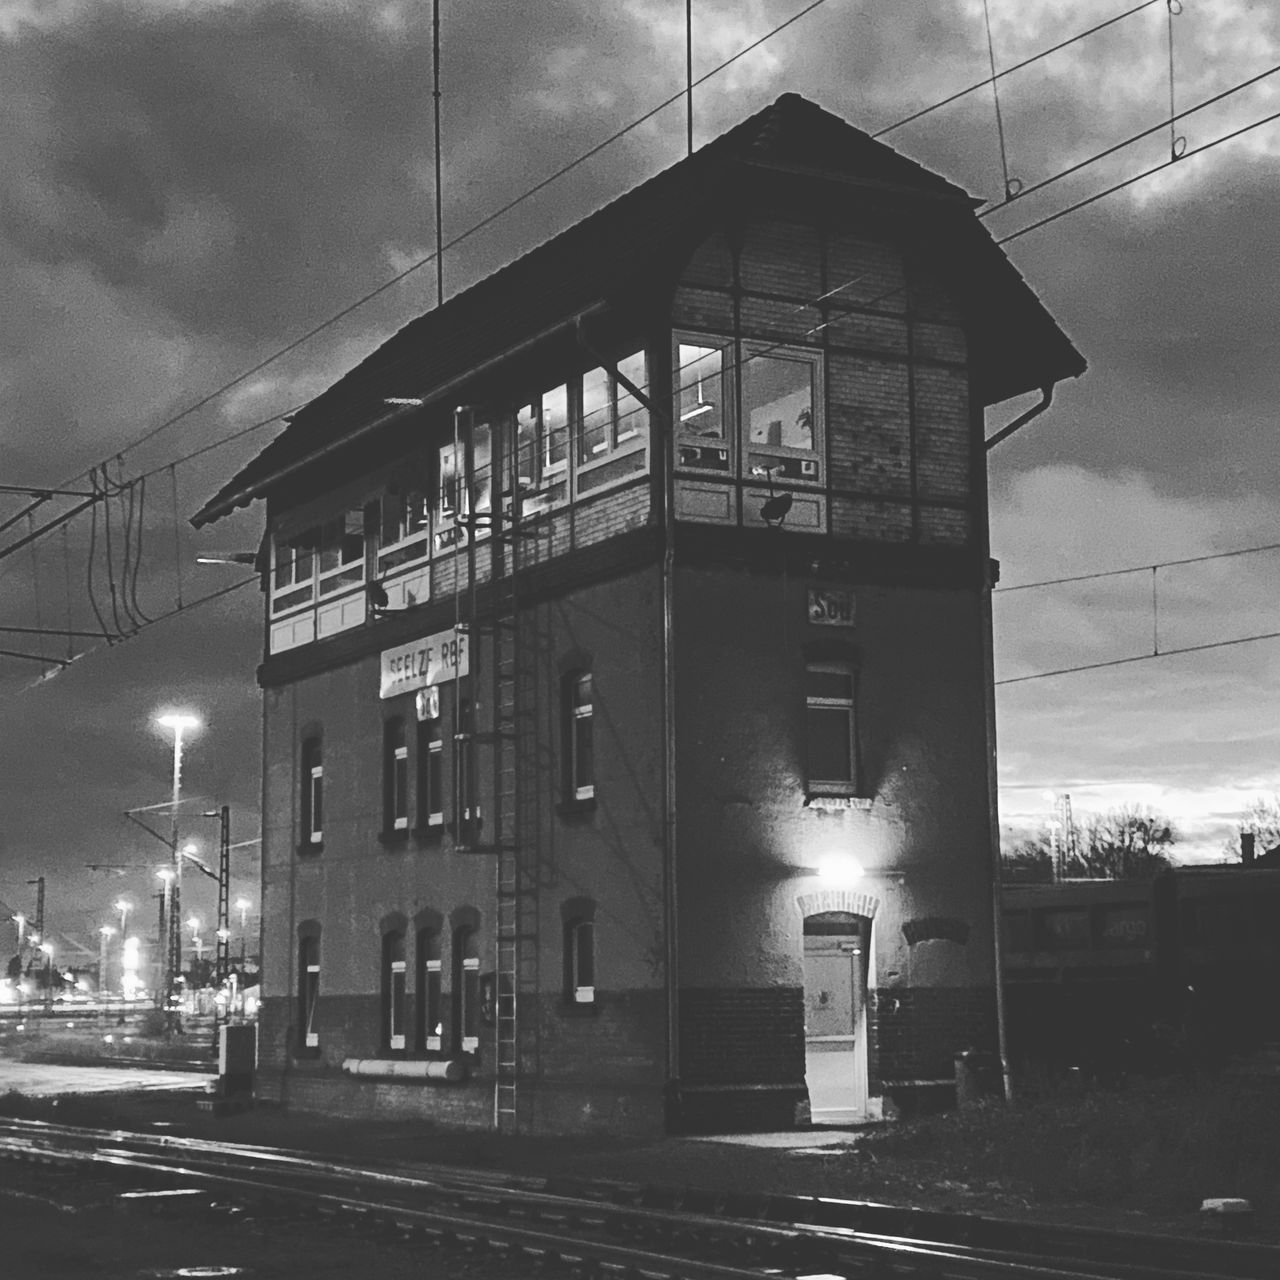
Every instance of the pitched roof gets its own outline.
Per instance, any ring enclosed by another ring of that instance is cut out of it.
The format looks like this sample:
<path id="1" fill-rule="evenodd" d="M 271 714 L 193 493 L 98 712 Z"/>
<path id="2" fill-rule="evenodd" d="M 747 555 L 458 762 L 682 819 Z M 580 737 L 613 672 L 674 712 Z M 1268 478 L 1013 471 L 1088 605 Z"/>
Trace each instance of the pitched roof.
<path id="1" fill-rule="evenodd" d="M 652 280 L 656 270 L 676 264 L 711 229 L 735 177 L 766 167 L 854 185 L 878 198 L 923 207 L 949 253 L 933 262 L 962 303 L 971 299 L 971 354 L 990 403 L 1082 373 L 1085 363 L 973 214 L 974 201 L 960 188 L 800 96 L 788 93 L 682 160 L 407 325 L 296 414 L 286 428 L 192 517 L 197 528 L 265 495 L 282 476 L 296 472 L 319 451 L 331 449 L 361 424 L 375 426 L 386 413 L 385 396 L 414 395 L 435 399 L 452 391 L 461 377 L 602 302 Z"/>

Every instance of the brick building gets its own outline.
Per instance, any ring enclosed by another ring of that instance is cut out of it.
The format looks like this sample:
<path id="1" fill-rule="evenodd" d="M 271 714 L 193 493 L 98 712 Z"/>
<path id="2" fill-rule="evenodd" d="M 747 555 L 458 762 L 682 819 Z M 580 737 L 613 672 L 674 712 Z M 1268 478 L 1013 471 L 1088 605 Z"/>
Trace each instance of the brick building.
<path id="1" fill-rule="evenodd" d="M 995 1047 L 993 725 L 983 408 L 1081 373 L 1085 364 L 984 230 L 966 193 L 803 99 L 788 94 L 692 155 L 403 329 L 309 405 L 195 517 L 202 525 L 254 500 L 265 500 L 263 943 L 260 1091 L 297 1106 L 356 1115 L 409 1114 L 510 1131 L 788 1126 L 805 1117 L 851 1118 L 946 1087 L 957 1050 Z"/>

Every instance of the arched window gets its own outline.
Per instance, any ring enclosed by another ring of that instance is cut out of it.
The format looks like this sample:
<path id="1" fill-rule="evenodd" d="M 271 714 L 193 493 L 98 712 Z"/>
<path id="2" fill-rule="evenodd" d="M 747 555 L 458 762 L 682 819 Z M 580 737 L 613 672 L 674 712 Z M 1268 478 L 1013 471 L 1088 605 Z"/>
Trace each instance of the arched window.
<path id="1" fill-rule="evenodd" d="M 323 826 L 323 781 L 322 740 L 318 734 L 304 740 L 301 747 L 300 772 L 300 821 L 301 843 L 304 848 L 321 845 Z"/>
<path id="2" fill-rule="evenodd" d="M 478 932 L 472 925 L 464 924 L 454 929 L 452 942 L 453 1035 L 452 1033 L 453 1052 L 474 1052 L 478 1049 L 479 999 L 479 965 Z"/>
<path id="3" fill-rule="evenodd" d="M 316 1048 L 319 1043 L 318 1027 L 316 1019 L 320 979 L 320 939 L 318 935 L 307 935 L 299 940 L 298 965 L 298 1044 L 300 1048 Z"/>
<path id="4" fill-rule="evenodd" d="M 583 1006 L 595 1005 L 595 965 L 594 920 L 575 915 L 564 922 L 564 998 L 567 1003 Z"/>
<path id="5" fill-rule="evenodd" d="M 382 956 L 382 1029 L 383 1047 L 391 1051 L 403 1051 L 405 1047 L 405 1033 L 407 1005 L 407 981 L 405 947 L 405 936 L 401 930 L 384 934 Z"/>
<path id="6" fill-rule="evenodd" d="M 442 1046 L 443 1025 L 442 998 L 441 937 L 439 928 L 433 925 L 419 930 L 416 937 L 415 1008 L 415 1047 L 419 1052 L 440 1050 Z"/>
<path id="7" fill-rule="evenodd" d="M 591 672 L 578 670 L 564 675 L 562 685 L 563 757 L 564 801 L 568 804 L 594 799 L 593 687 Z"/>
<path id="8" fill-rule="evenodd" d="M 416 791 L 417 802 L 416 825 L 419 832 L 441 827 L 444 821 L 443 767 L 443 748 L 438 719 L 419 721 L 417 726 Z"/>
<path id="9" fill-rule="evenodd" d="M 383 743 L 383 832 L 408 831 L 408 750 L 404 720 L 397 717 L 385 721 Z"/>

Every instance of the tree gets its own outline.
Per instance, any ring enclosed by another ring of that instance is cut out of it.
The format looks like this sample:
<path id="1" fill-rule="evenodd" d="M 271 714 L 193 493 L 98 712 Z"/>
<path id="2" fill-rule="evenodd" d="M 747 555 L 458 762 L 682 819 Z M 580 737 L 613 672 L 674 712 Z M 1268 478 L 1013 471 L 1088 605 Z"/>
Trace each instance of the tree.
<path id="1" fill-rule="evenodd" d="M 1168 853 L 1179 838 L 1169 819 L 1149 808 L 1136 805 L 1126 805 L 1087 817 L 1078 855 L 1067 868 L 1067 875 L 1109 879 L 1149 879 L 1172 863 Z"/>
<path id="2" fill-rule="evenodd" d="M 1026 835 L 1004 846 L 1001 851 L 1002 872 L 1005 883 L 1051 883 L 1054 877 L 1053 842 L 1051 833 L 1047 826 L 1042 826 L 1032 835 Z"/>
<path id="3" fill-rule="evenodd" d="M 1240 835 L 1250 832 L 1256 835 L 1256 851 L 1259 855 L 1280 845 L 1280 793 L 1274 793 L 1269 797 L 1255 797 L 1237 823 L 1235 834 L 1224 843 L 1223 856 L 1239 861 L 1241 855 Z"/>

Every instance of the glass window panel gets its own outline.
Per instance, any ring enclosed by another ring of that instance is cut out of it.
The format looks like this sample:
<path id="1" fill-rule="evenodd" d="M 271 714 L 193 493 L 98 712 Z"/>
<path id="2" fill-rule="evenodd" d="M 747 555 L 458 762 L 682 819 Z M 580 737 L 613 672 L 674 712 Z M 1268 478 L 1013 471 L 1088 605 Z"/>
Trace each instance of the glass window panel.
<path id="1" fill-rule="evenodd" d="M 813 698 L 838 699 L 848 701 L 852 699 L 853 691 L 853 679 L 851 671 L 825 670 L 811 666 L 806 671 L 806 692 L 808 697 Z"/>
<path id="2" fill-rule="evenodd" d="M 746 419 L 749 443 L 812 450 L 814 446 L 813 417 L 813 364 L 807 360 L 782 359 L 770 356 L 748 356 L 742 367 L 743 414 Z"/>
<path id="3" fill-rule="evenodd" d="M 519 483 L 524 486 L 533 487 L 537 483 L 539 450 L 538 405 L 530 404 L 521 407 L 517 412 L 516 441 Z"/>
<path id="4" fill-rule="evenodd" d="M 565 469 L 568 463 L 568 386 L 563 384 L 544 393 L 542 400 L 542 413 L 544 440 L 544 471 L 553 472 Z"/>
<path id="5" fill-rule="evenodd" d="M 341 559 L 344 565 L 363 560 L 364 551 L 364 519 L 362 510 L 347 511 L 342 518 Z"/>
<path id="6" fill-rule="evenodd" d="M 617 385 L 617 399 L 615 444 L 632 438 L 648 428 L 647 411 L 620 381 Z M 647 372 L 645 352 L 641 350 L 620 360 L 618 366 L 619 372 L 640 389 L 647 392 Z"/>
<path id="7" fill-rule="evenodd" d="M 610 401 L 610 377 L 603 368 L 597 368 L 588 371 L 583 378 L 583 423 L 579 457 L 580 463 L 590 463 L 606 453 L 610 445 L 609 432 L 611 414 Z"/>
<path id="8" fill-rule="evenodd" d="M 341 564 L 340 555 L 344 524 L 341 516 L 324 523 L 320 530 L 320 566 L 321 572 L 337 569 Z"/>
<path id="9" fill-rule="evenodd" d="M 492 433 L 490 424 L 476 424 L 473 434 L 472 450 L 474 510 L 478 512 L 489 512 L 492 508 L 491 502 L 493 485 L 492 464 Z"/>
<path id="10" fill-rule="evenodd" d="M 722 384 L 723 354 L 720 349 L 681 342 L 678 346 L 677 375 L 679 390 L 680 430 L 683 435 L 723 438 L 726 433 L 722 408 Z"/>
<path id="11" fill-rule="evenodd" d="M 832 708 L 810 705 L 807 710 L 808 773 L 810 780 L 848 782 L 853 780 L 852 765 L 851 715 L 847 708 Z"/>

